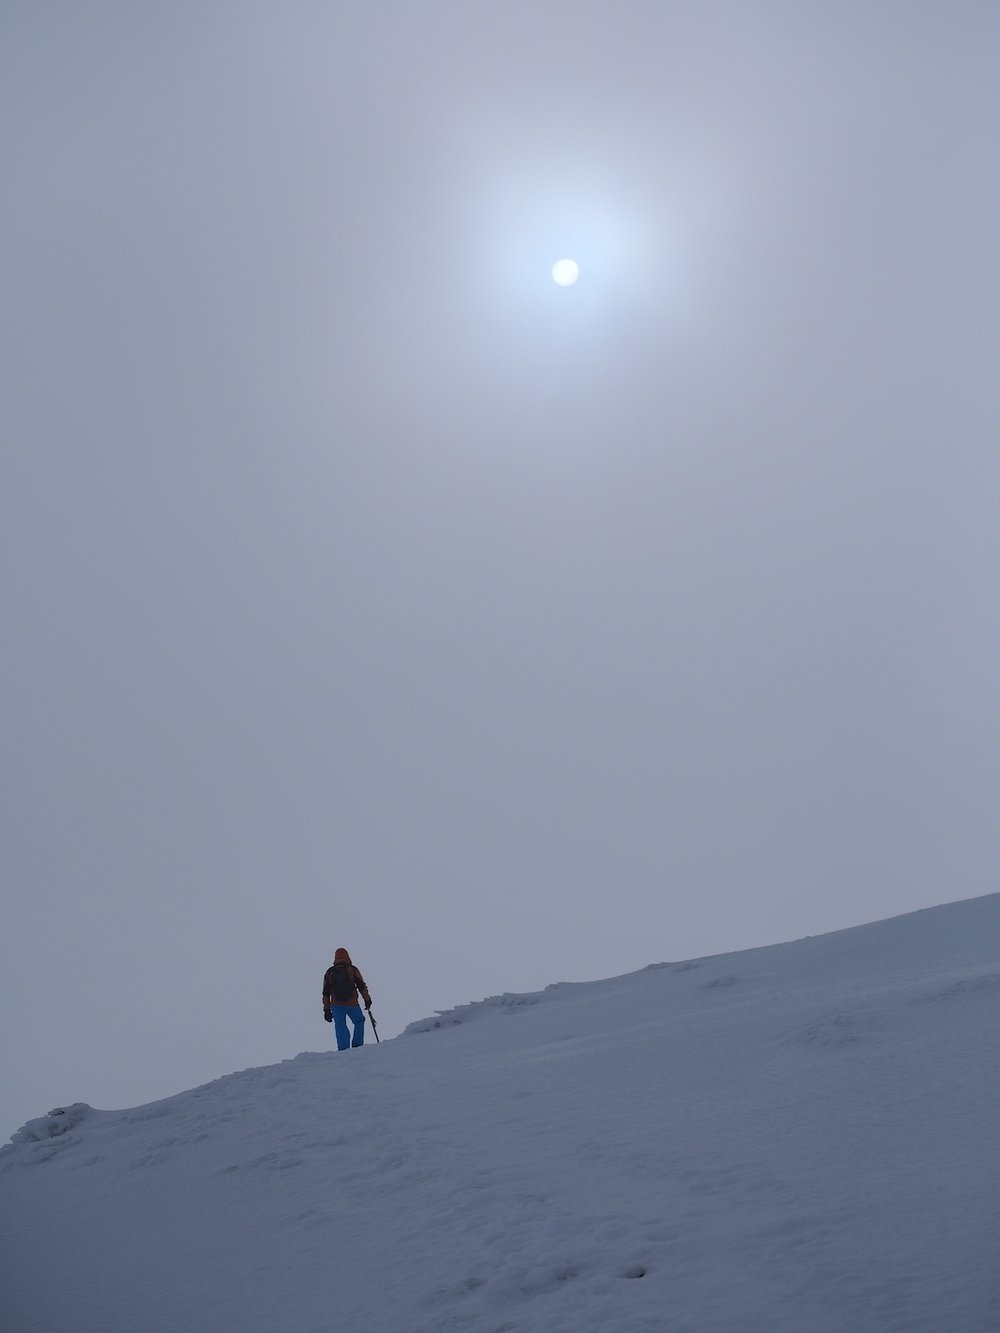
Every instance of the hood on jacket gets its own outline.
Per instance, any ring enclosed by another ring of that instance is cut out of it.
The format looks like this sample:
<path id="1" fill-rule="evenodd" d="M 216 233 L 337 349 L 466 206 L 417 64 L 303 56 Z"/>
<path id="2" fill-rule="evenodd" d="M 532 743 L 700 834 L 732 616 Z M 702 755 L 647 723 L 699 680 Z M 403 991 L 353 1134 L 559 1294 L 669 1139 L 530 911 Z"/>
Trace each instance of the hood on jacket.
<path id="1" fill-rule="evenodd" d="M 334 964 L 343 963 L 351 964 L 352 961 L 348 952 L 345 948 L 338 948 L 335 953 Z"/>

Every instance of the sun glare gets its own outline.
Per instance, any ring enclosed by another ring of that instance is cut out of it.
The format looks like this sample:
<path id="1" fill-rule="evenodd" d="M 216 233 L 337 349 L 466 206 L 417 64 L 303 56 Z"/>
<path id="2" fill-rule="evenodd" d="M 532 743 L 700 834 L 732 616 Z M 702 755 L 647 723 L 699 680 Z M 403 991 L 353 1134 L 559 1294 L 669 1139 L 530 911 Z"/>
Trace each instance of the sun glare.
<path id="1" fill-rule="evenodd" d="M 579 266 L 572 258 L 561 258 L 552 266 L 552 278 L 559 286 L 571 286 L 576 282 L 579 276 Z"/>

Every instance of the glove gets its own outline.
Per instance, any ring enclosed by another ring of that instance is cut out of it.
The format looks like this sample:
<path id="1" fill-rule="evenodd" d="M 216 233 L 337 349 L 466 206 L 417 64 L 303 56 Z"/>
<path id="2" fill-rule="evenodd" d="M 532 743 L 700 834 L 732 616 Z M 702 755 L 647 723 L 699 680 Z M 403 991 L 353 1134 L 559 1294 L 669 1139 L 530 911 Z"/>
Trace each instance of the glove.
<path id="1" fill-rule="evenodd" d="M 328 1007 L 324 1007 L 324 1020 L 329 1023 L 332 1023 L 333 1019 L 331 1009 Z"/>

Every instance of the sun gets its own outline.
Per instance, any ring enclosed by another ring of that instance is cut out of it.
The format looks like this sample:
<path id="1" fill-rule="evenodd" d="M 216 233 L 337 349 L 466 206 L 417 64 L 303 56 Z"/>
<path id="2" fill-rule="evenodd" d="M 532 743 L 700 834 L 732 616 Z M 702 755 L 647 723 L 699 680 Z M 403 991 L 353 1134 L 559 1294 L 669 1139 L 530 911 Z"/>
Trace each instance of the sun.
<path id="1" fill-rule="evenodd" d="M 576 283 L 580 273 L 578 264 L 572 258 L 560 258 L 552 267 L 552 278 L 559 286 L 570 286 Z"/>

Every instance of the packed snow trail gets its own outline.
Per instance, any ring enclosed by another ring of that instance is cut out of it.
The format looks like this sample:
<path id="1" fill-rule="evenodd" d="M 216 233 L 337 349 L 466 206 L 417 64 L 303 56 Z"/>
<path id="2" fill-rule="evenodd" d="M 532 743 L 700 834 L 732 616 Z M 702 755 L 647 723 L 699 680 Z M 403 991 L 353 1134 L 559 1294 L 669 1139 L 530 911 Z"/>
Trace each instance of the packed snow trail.
<path id="1" fill-rule="evenodd" d="M 994 1333 L 1000 1326 L 1000 1152 L 995 1124 L 1000 1100 L 1000 897 L 994 895 L 814 939 L 684 963 L 656 965 L 629 976 L 483 1001 L 410 1026 L 402 1038 L 353 1052 L 305 1054 L 276 1066 L 246 1070 L 161 1102 L 117 1113 L 77 1107 L 29 1123 L 0 1154 L 4 1327 L 15 1333 L 326 1333 L 350 1325 L 381 1333 L 653 1333 Z"/>

